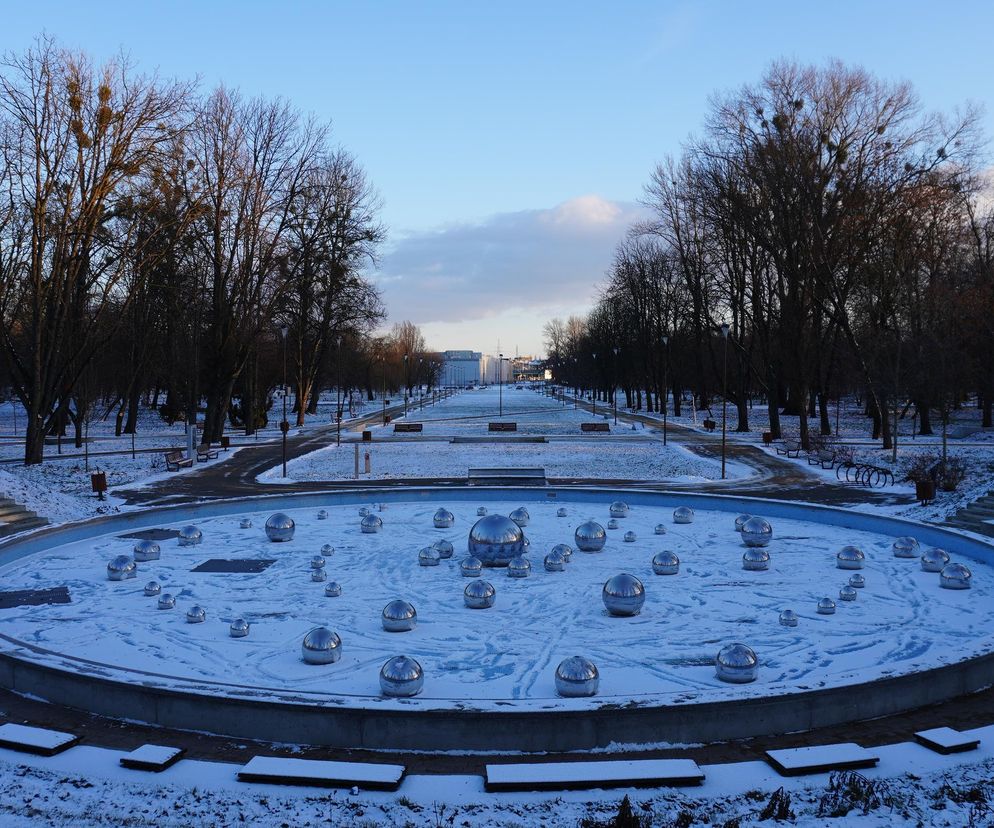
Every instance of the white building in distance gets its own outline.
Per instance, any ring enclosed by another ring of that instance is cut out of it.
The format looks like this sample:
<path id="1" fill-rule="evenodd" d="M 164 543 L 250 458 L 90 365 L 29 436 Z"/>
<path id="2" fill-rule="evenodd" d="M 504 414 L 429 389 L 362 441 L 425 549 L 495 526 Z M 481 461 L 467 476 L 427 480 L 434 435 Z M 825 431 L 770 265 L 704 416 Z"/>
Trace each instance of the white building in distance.
<path id="1" fill-rule="evenodd" d="M 454 386 L 463 387 L 480 384 L 484 379 L 483 364 L 483 355 L 479 352 L 475 352 L 467 350 L 449 350 L 441 353 L 442 365 L 440 384 L 444 387 L 450 387 Z"/>

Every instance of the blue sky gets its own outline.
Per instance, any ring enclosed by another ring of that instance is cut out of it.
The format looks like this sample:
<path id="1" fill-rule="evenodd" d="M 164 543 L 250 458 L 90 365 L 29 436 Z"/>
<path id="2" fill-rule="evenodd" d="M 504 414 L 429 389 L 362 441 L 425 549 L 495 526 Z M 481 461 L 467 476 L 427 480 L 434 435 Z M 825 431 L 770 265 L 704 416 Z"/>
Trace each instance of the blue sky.
<path id="1" fill-rule="evenodd" d="M 580 311 L 588 306 L 626 224 L 638 215 L 638 199 L 652 167 L 700 126 L 710 94 L 757 80 L 771 60 L 782 57 L 817 63 L 833 57 L 862 65 L 884 79 L 912 81 L 927 108 L 948 110 L 969 100 L 986 105 L 986 133 L 994 135 L 992 107 L 994 4 L 987 2 L 695 2 L 351 2 L 38 2 L 10 4 L 4 11 L 4 49 L 21 50 L 42 30 L 101 59 L 124 47 L 144 68 L 182 77 L 200 76 L 205 88 L 222 81 L 249 94 L 280 95 L 332 121 L 335 138 L 357 155 L 382 197 L 390 238 L 377 275 L 393 321 L 409 318 L 422 325 L 432 346 L 488 350 L 540 350 L 542 321 Z"/>

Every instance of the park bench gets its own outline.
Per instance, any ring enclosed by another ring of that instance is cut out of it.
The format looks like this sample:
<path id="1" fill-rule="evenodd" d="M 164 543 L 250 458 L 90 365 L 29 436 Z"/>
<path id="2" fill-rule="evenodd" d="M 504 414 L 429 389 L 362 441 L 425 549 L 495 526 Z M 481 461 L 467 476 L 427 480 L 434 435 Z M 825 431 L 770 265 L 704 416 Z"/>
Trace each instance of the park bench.
<path id="1" fill-rule="evenodd" d="M 210 446 L 209 444 L 202 444 L 197 447 L 197 456 L 198 462 L 204 462 L 208 460 L 217 459 L 219 456 L 219 450 Z"/>
<path id="2" fill-rule="evenodd" d="M 276 757 L 254 756 L 237 774 L 238 781 L 307 786 L 343 788 L 359 787 L 364 789 L 393 791 L 398 788 L 406 772 L 406 767 L 402 765 L 316 760 Z"/>
<path id="3" fill-rule="evenodd" d="M 419 433 L 423 432 L 423 423 L 405 422 L 398 422 L 394 424 L 394 433 Z"/>
<path id="4" fill-rule="evenodd" d="M 517 422 L 490 422 L 488 425 L 488 432 L 517 432 Z"/>
<path id="5" fill-rule="evenodd" d="M 472 486 L 478 484 L 487 485 L 546 485 L 546 476 L 544 468 L 468 468 L 467 483 Z"/>
<path id="6" fill-rule="evenodd" d="M 800 441 L 790 440 L 785 440 L 782 445 L 776 447 L 776 454 L 784 456 L 798 458 L 802 447 Z"/>
<path id="7" fill-rule="evenodd" d="M 821 448 L 808 452 L 807 457 L 808 464 L 813 466 L 817 465 L 824 469 L 830 469 L 834 467 L 836 456 L 835 450 Z"/>
<path id="8" fill-rule="evenodd" d="M 486 766 L 485 790 L 492 792 L 501 791 L 518 791 L 559 790 L 620 787 L 647 787 L 700 785 L 704 780 L 704 774 L 695 761 L 688 759 L 652 759 L 648 760 L 623 760 L 490 764 Z"/>
<path id="9" fill-rule="evenodd" d="M 580 424 L 581 432 L 586 433 L 594 432 L 609 433 L 610 429 L 609 423 L 605 422 L 584 422 Z"/>
<path id="10" fill-rule="evenodd" d="M 192 466 L 193 462 L 191 458 L 186 457 L 182 450 L 173 450 L 164 453 L 166 465 L 168 471 L 177 471 L 181 468 Z"/>

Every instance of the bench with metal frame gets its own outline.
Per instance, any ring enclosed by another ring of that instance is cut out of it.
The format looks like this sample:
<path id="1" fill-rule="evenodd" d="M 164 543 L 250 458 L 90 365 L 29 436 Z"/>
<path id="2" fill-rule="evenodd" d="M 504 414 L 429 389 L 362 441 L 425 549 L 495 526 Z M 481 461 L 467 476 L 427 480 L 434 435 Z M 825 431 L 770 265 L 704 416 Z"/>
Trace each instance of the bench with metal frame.
<path id="1" fill-rule="evenodd" d="M 173 450 L 164 453 L 167 471 L 177 471 L 181 468 L 185 468 L 192 467 L 193 463 L 192 458 L 187 458 L 182 450 Z"/>
<path id="2" fill-rule="evenodd" d="M 488 432 L 517 432 L 517 422 L 490 422 L 488 425 Z"/>
<path id="3" fill-rule="evenodd" d="M 218 459 L 219 455 L 219 450 L 210 446 L 209 444 L 202 444 L 197 447 L 197 458 L 198 462 L 204 462 L 208 460 Z"/>
<path id="4" fill-rule="evenodd" d="M 394 425 L 394 433 L 423 433 L 423 423 L 417 422 L 396 422 Z"/>
<path id="5" fill-rule="evenodd" d="M 788 457 L 799 458 L 802 447 L 800 441 L 792 440 L 784 440 L 781 445 L 776 446 L 776 453 L 779 455 L 784 455 Z"/>
<path id="6" fill-rule="evenodd" d="M 586 433 L 610 433 L 610 425 L 606 422 L 584 422 L 580 424 L 581 432 Z"/>

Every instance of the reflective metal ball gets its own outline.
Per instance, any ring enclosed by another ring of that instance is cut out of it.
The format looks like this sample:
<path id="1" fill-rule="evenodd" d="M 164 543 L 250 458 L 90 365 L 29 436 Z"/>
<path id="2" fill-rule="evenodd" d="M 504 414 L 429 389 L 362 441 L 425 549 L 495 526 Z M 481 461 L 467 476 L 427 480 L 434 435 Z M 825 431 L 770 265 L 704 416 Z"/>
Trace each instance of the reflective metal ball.
<path id="1" fill-rule="evenodd" d="M 468 584 L 464 590 L 464 602 L 467 607 L 473 609 L 491 608 L 495 604 L 496 591 L 492 584 L 483 580 L 475 580 Z"/>
<path id="2" fill-rule="evenodd" d="M 415 629 L 417 622 L 417 614 L 413 605 L 403 600 L 397 599 L 387 603 L 382 612 L 382 625 L 384 630 L 390 632 L 405 632 Z"/>
<path id="3" fill-rule="evenodd" d="M 424 547 L 419 552 L 418 561 L 419 559 L 419 565 L 425 567 L 434 566 L 438 566 L 440 561 L 440 556 L 437 549 L 433 547 Z"/>
<path id="4" fill-rule="evenodd" d="M 773 532 L 771 524 L 765 519 L 761 517 L 752 517 L 743 524 L 741 531 L 742 540 L 747 546 L 755 548 L 766 547 L 770 542 L 773 536 Z"/>
<path id="5" fill-rule="evenodd" d="M 454 546 L 449 540 L 442 539 L 435 542 L 433 545 L 438 552 L 441 559 L 448 559 L 452 557 L 454 553 Z"/>
<path id="6" fill-rule="evenodd" d="M 522 528 L 528 525 L 530 519 L 530 515 L 527 509 L 522 506 L 515 509 L 507 516 L 516 524 Z"/>
<path id="7" fill-rule="evenodd" d="M 550 572 L 557 572 L 564 571 L 566 567 L 566 561 L 561 552 L 553 551 L 545 556 L 543 563 L 545 571 Z"/>
<path id="8" fill-rule="evenodd" d="M 657 524 L 654 529 L 654 535 L 664 535 L 668 532 L 664 524 Z"/>
<path id="9" fill-rule="evenodd" d="M 568 698 L 594 696 L 599 690 L 599 672 L 593 662 L 581 656 L 572 656 L 563 660 L 558 666 L 555 673 L 555 684 L 557 693 L 561 696 Z"/>
<path id="10" fill-rule="evenodd" d="M 149 581 L 144 588 L 144 592 L 145 596 L 155 596 L 161 594 L 161 587 L 159 583 L 155 581 Z"/>
<path id="11" fill-rule="evenodd" d="M 324 568 L 326 564 L 326 560 L 323 556 L 319 555 L 314 555 L 310 560 L 310 565 L 312 569 L 320 569 Z"/>
<path id="12" fill-rule="evenodd" d="M 335 550 L 334 547 L 329 544 L 323 544 L 320 550 L 321 555 L 328 557 L 334 554 Z"/>
<path id="13" fill-rule="evenodd" d="M 455 518 L 452 512 L 440 507 L 433 516 L 433 524 L 435 528 L 451 528 L 454 524 Z"/>
<path id="14" fill-rule="evenodd" d="M 765 548 L 750 547 L 743 553 L 742 560 L 742 569 L 749 571 L 765 571 L 769 569 L 770 563 L 770 554 Z"/>
<path id="15" fill-rule="evenodd" d="M 229 633 L 230 637 L 237 638 L 248 636 L 250 629 L 249 623 L 243 618 L 233 620 L 229 627 Z"/>
<path id="16" fill-rule="evenodd" d="M 610 519 L 607 525 L 608 530 L 616 530 L 620 528 L 619 520 L 615 519 Z"/>
<path id="17" fill-rule="evenodd" d="M 136 562 L 146 562 L 160 559 L 160 548 L 159 544 L 151 540 L 141 540 L 133 547 L 133 557 Z"/>
<path id="18" fill-rule="evenodd" d="M 239 525 L 241 529 L 247 529 L 252 528 L 252 523 L 251 519 L 247 518 L 241 518 Z"/>
<path id="19" fill-rule="evenodd" d="M 115 581 L 120 581 L 135 578 L 137 573 L 137 569 L 135 561 L 129 556 L 125 555 L 119 555 L 107 564 L 107 574 L 108 580 Z"/>
<path id="20" fill-rule="evenodd" d="M 797 614 L 794 610 L 786 609 L 781 612 L 779 616 L 779 621 L 780 625 L 788 627 L 797 627 L 799 619 Z"/>
<path id="21" fill-rule="evenodd" d="M 817 613 L 825 615 L 834 614 L 836 610 L 836 604 L 832 599 L 825 597 L 818 602 L 817 607 Z"/>
<path id="22" fill-rule="evenodd" d="M 634 531 L 627 531 L 624 536 L 623 541 L 629 543 L 636 542 L 637 536 Z"/>
<path id="23" fill-rule="evenodd" d="M 746 514 L 741 514 L 736 517 L 734 524 L 736 532 L 741 532 L 744 525 L 753 516 Z"/>
<path id="24" fill-rule="evenodd" d="M 850 585 L 845 585 L 840 589 L 839 596 L 840 600 L 845 601 L 856 601 L 858 594 L 856 588 Z"/>
<path id="25" fill-rule="evenodd" d="M 892 546 L 892 550 L 894 557 L 903 558 L 915 558 L 919 556 L 919 543 L 915 538 L 908 536 L 896 538 Z"/>
<path id="26" fill-rule="evenodd" d="M 328 514 L 327 510 L 322 509 L 317 512 L 317 520 L 325 520 L 328 518 Z"/>
<path id="27" fill-rule="evenodd" d="M 676 553 L 668 550 L 659 552 L 653 557 L 652 562 L 653 572 L 658 575 L 671 575 L 678 574 L 680 565 L 680 560 Z"/>
<path id="28" fill-rule="evenodd" d="M 940 548 L 931 548 L 921 555 L 921 567 L 923 571 L 933 573 L 941 572 L 944 567 L 950 562 L 950 557 L 946 551 Z"/>
<path id="29" fill-rule="evenodd" d="M 606 532 L 603 526 L 593 521 L 588 521 L 578 526 L 574 534 L 575 545 L 581 552 L 599 552 L 604 548 L 607 538 Z"/>
<path id="30" fill-rule="evenodd" d="M 629 514 L 629 508 L 627 504 L 621 501 L 616 501 L 610 504 L 609 511 L 610 517 L 617 518 L 626 518 Z"/>
<path id="31" fill-rule="evenodd" d="M 336 662 L 340 659 L 342 650 L 342 643 L 338 634 L 325 627 L 318 627 L 309 631 L 302 640 L 301 652 L 303 661 L 309 664 L 327 664 Z"/>
<path id="32" fill-rule="evenodd" d="M 471 555 L 479 559 L 485 567 L 506 567 L 511 559 L 524 552 L 524 535 L 521 528 L 507 516 L 493 513 L 478 520 L 471 529 L 468 539 L 468 550 Z"/>
<path id="33" fill-rule="evenodd" d="M 715 671 L 719 680 L 731 683 L 748 683 L 756 680 L 758 673 L 758 659 L 754 651 L 748 646 L 738 643 L 734 643 L 725 646 L 718 653 L 715 660 Z"/>
<path id="34" fill-rule="evenodd" d="M 359 508 L 358 514 L 362 519 L 370 514 L 370 509 L 364 506 Z"/>
<path id="35" fill-rule="evenodd" d="M 322 568 L 320 569 L 315 569 L 311 571 L 311 578 L 312 582 L 322 582 L 326 581 L 327 577 L 325 570 Z"/>
<path id="36" fill-rule="evenodd" d="M 362 518 L 360 525 L 361 533 L 370 534 L 377 533 L 381 531 L 383 524 L 383 520 L 377 515 L 373 514 L 369 514 Z"/>
<path id="37" fill-rule="evenodd" d="M 947 589 L 969 589 L 971 586 L 972 574 L 968 567 L 961 563 L 949 563 L 940 571 L 940 586 Z"/>
<path id="38" fill-rule="evenodd" d="M 478 507 L 477 512 L 476 511 L 477 516 L 486 516 L 488 512 L 486 507 L 482 506 Z"/>
<path id="39" fill-rule="evenodd" d="M 570 562 L 573 554 L 573 550 L 568 544 L 557 544 L 549 551 L 552 552 L 561 554 L 567 564 Z"/>
<path id="40" fill-rule="evenodd" d="M 206 613 L 205 609 L 198 605 L 194 605 L 187 610 L 186 617 L 187 623 L 203 623 L 206 618 Z"/>
<path id="41" fill-rule="evenodd" d="M 602 600 L 606 609 L 611 615 L 625 617 L 637 615 L 641 610 L 645 601 L 645 592 L 644 587 L 640 580 L 634 576 L 627 573 L 619 573 L 606 581 L 602 590 Z"/>
<path id="42" fill-rule="evenodd" d="M 414 659 L 404 655 L 392 657 L 380 669 L 379 680 L 381 691 L 385 696 L 406 698 L 415 696 L 422 691 L 424 683 L 424 675 L 421 665 Z"/>
<path id="43" fill-rule="evenodd" d="M 865 577 L 861 574 L 858 573 L 853 575 L 849 578 L 849 585 L 854 588 L 861 589 L 865 587 Z"/>
<path id="44" fill-rule="evenodd" d="M 525 556 L 517 556 L 509 562 L 507 569 L 507 575 L 512 578 L 525 578 L 529 576 L 531 568 L 531 563 Z"/>
<path id="45" fill-rule="evenodd" d="M 471 556 L 463 559 L 460 563 L 460 572 L 463 577 L 468 577 L 477 578 L 481 575 L 483 564 L 478 558 Z"/>
<path id="46" fill-rule="evenodd" d="M 677 524 L 689 524 L 693 522 L 694 518 L 694 512 L 692 508 L 684 506 L 675 509 L 673 513 L 673 522 Z"/>
<path id="47" fill-rule="evenodd" d="M 566 517 L 568 513 L 566 509 L 567 508 L 561 507 L 557 510 L 557 517 Z"/>
<path id="48" fill-rule="evenodd" d="M 189 525 L 179 529 L 178 540 L 180 546 L 192 546 L 200 544 L 202 540 L 202 532 L 197 526 Z"/>
<path id="49" fill-rule="evenodd" d="M 175 598 L 172 594 L 164 593 L 159 596 L 157 604 L 157 608 L 162 610 L 175 608 Z"/>
<path id="50" fill-rule="evenodd" d="M 845 570 L 857 570 L 862 569 L 865 561 L 865 555 L 857 546 L 847 545 L 842 548 L 837 554 L 837 568 Z"/>
<path id="51" fill-rule="evenodd" d="M 293 539 L 295 528 L 295 524 L 292 518 L 284 513 L 275 513 L 268 518 L 265 525 L 265 531 L 268 538 L 271 542 L 287 542 Z"/>
<path id="52" fill-rule="evenodd" d="M 342 593 L 342 587 L 337 581 L 332 581 L 326 584 L 324 593 L 326 597 L 340 597 Z"/>

